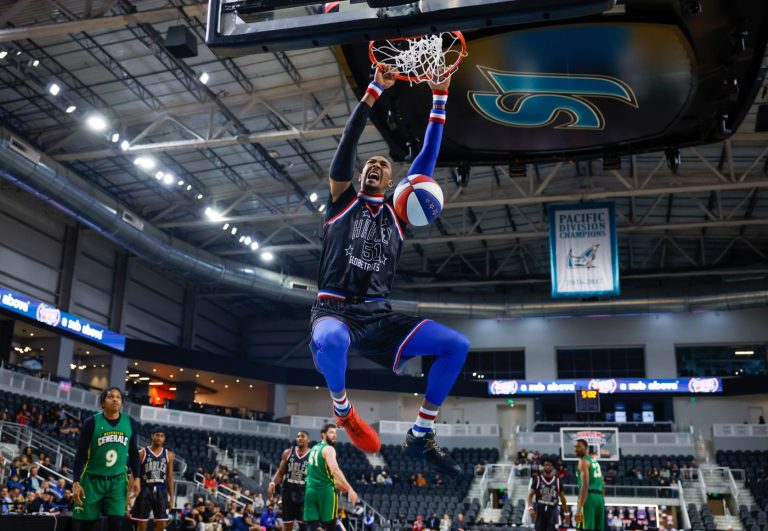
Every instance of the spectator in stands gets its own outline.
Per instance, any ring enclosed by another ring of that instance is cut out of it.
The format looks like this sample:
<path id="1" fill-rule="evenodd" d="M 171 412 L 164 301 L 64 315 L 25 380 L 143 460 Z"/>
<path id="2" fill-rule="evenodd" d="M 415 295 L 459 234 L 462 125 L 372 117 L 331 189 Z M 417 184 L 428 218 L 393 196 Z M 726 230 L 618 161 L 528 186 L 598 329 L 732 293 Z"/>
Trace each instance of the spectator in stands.
<path id="1" fill-rule="evenodd" d="M 261 515 L 260 519 L 259 524 L 268 531 L 274 531 L 278 528 L 277 521 L 277 516 L 273 505 L 269 503 L 265 508 Z"/>
<path id="2" fill-rule="evenodd" d="M 431 531 L 438 531 L 440 521 L 436 513 L 432 513 L 432 514 L 426 521 L 426 528 Z"/>
<path id="3" fill-rule="evenodd" d="M 363 526 L 366 531 L 374 531 L 376 527 L 375 516 L 372 509 L 370 507 L 367 511 L 363 520 Z"/>
<path id="4" fill-rule="evenodd" d="M 214 505 L 211 516 L 209 518 L 205 523 L 205 531 L 223 531 L 224 523 L 225 519 L 225 515 L 221 513 L 221 509 L 218 505 Z"/>
<path id="5" fill-rule="evenodd" d="M 9 410 L 5 409 L 1 411 L 0 412 L 0 422 L 6 422 L 9 420 L 8 411 Z"/>
<path id="6" fill-rule="evenodd" d="M 484 472 L 484 467 L 483 465 L 478 463 L 475 467 L 474 472 L 475 470 L 475 476 L 482 476 Z"/>
<path id="7" fill-rule="evenodd" d="M 255 523 L 253 519 L 254 509 L 253 504 L 247 503 L 242 512 L 237 515 L 233 520 L 233 531 L 260 531 L 262 527 Z"/>
<path id="8" fill-rule="evenodd" d="M 458 513 L 456 517 L 456 519 L 453 523 L 452 530 L 457 531 L 466 531 L 467 526 L 465 522 L 464 516 L 462 513 Z"/>
<path id="9" fill-rule="evenodd" d="M 763 416 L 761 414 L 759 417 L 758 424 L 766 424 L 766 422 Z"/>
<path id="10" fill-rule="evenodd" d="M 413 523 L 413 528 L 412 526 L 413 531 L 422 531 L 425 529 L 424 526 L 423 517 L 420 513 L 416 518 Z"/>
<path id="11" fill-rule="evenodd" d="M 447 513 L 445 514 L 444 514 L 439 524 L 439 531 L 450 531 L 452 523 L 450 517 Z"/>
<path id="12" fill-rule="evenodd" d="M 265 503 L 263 496 L 261 492 L 258 492 L 255 498 L 253 499 L 254 501 L 253 506 L 254 504 L 254 510 L 260 512 L 263 510 Z"/>
<path id="13" fill-rule="evenodd" d="M 401 479 L 398 473 L 396 471 L 392 476 L 392 484 L 397 485 L 398 485 L 401 483 Z"/>
<path id="14" fill-rule="evenodd" d="M 24 488 L 23 484 L 19 478 L 18 472 L 11 475 L 11 476 L 6 485 L 10 490 L 17 489 L 21 492 Z"/>
<path id="15" fill-rule="evenodd" d="M 63 476 L 68 477 L 72 474 L 69 466 L 65 464 L 63 464 L 59 470 L 59 474 Z"/>
<path id="16" fill-rule="evenodd" d="M 382 470 L 379 473 L 376 477 L 376 483 L 379 484 L 384 484 L 386 472 Z"/>
<path id="17" fill-rule="evenodd" d="M 28 512 L 33 513 L 47 513 L 58 512 L 53 503 L 53 495 L 49 492 L 43 492 L 35 498 L 28 508 Z"/>
<path id="18" fill-rule="evenodd" d="M 420 473 L 419 472 L 416 476 L 416 486 L 420 487 L 424 487 L 427 485 L 427 481 L 425 477 Z"/>
<path id="19" fill-rule="evenodd" d="M 16 414 L 16 423 L 23 425 L 28 424 L 28 420 L 29 414 L 27 402 L 23 402 L 20 407 Z"/>
<path id="20" fill-rule="evenodd" d="M 51 487 L 51 491 L 56 499 L 58 500 L 64 497 L 64 493 L 67 491 L 67 480 L 63 478 L 59 478 L 56 482 L 56 484 Z"/>
<path id="21" fill-rule="evenodd" d="M 367 483 L 370 484 L 375 484 L 376 482 L 375 477 L 373 472 L 371 472 L 367 478 Z"/>
<path id="22" fill-rule="evenodd" d="M 440 475 L 436 473 L 433 479 L 433 484 L 436 486 L 441 486 L 443 485 L 443 481 Z"/>
<path id="23" fill-rule="evenodd" d="M 54 501 L 54 505 L 62 512 L 72 511 L 74 507 L 74 498 L 71 490 L 67 489 L 64 493 L 63 497 L 59 499 Z"/>
<path id="24" fill-rule="evenodd" d="M 4 515 L 10 513 L 11 511 L 13 500 L 10 495 L 9 489 L 6 487 L 2 487 L 0 490 L 0 515 Z"/>
<path id="25" fill-rule="evenodd" d="M 211 492 L 216 491 L 218 485 L 216 481 L 209 472 L 204 474 L 203 487 Z"/>
<path id="26" fill-rule="evenodd" d="M 24 487 L 25 492 L 35 492 L 39 490 L 41 485 L 42 479 L 38 474 L 38 467 L 35 465 L 30 468 L 30 472 L 28 477 L 23 481 Z"/>

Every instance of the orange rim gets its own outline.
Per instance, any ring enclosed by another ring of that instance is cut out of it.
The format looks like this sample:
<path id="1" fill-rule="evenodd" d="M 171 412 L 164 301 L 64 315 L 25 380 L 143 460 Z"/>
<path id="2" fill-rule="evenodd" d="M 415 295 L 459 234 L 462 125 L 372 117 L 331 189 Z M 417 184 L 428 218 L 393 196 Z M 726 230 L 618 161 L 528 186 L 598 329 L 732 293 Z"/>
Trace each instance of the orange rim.
<path id="1" fill-rule="evenodd" d="M 450 33 L 455 36 L 457 40 L 461 43 L 461 49 L 455 62 L 450 66 L 446 72 L 447 75 L 451 75 L 456 71 L 466 55 L 467 55 L 465 39 L 461 31 L 451 31 Z M 412 76 L 400 74 L 396 74 L 395 78 L 402 81 L 415 82 L 423 82 L 431 79 L 426 76 Z M 369 59 L 373 65 L 380 69 L 383 65 L 376 57 L 374 51 L 374 46 L 377 41 L 370 41 L 369 46 Z M 389 42 L 394 42 L 424 37 L 424 35 L 419 36 L 405 37 L 400 37 L 392 39 L 385 39 Z"/>

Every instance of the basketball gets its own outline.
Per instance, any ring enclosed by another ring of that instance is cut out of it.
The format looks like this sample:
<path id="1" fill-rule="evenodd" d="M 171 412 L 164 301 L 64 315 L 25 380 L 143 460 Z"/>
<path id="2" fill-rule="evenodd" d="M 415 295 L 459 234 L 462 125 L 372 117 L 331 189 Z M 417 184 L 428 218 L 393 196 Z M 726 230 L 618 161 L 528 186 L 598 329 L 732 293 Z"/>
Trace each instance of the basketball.
<path id="1" fill-rule="evenodd" d="M 443 196 L 442 189 L 434 179 L 423 175 L 415 175 L 403 179 L 396 188 L 394 194 L 394 205 L 397 215 L 409 224 L 416 226 L 424 226 L 433 222 L 440 216 L 443 206 Z"/>

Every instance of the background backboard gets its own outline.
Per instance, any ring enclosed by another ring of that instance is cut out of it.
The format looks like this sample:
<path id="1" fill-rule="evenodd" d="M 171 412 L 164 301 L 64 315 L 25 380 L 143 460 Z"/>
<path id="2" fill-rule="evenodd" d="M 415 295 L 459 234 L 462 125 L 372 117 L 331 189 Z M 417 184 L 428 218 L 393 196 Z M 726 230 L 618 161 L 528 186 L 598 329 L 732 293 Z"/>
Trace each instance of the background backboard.
<path id="1" fill-rule="evenodd" d="M 220 55 L 236 55 L 292 49 L 302 49 L 339 44 L 366 43 L 371 40 L 437 33 L 444 31 L 465 30 L 506 26 L 580 17 L 607 11 L 613 7 L 615 0 L 423 0 L 415 2 L 376 0 L 348 0 L 333 2 L 310 2 L 301 0 L 209 0 L 206 43 Z M 401 4 L 378 7 L 387 4 Z"/>
<path id="2" fill-rule="evenodd" d="M 584 439 L 590 444 L 589 453 L 592 457 L 602 461 L 618 461 L 620 457 L 619 446 L 618 428 L 613 428 L 599 427 L 595 428 L 585 427 L 577 428 L 560 428 L 561 442 L 561 458 L 566 461 L 576 461 L 579 459 L 574 452 L 574 445 L 577 439 Z"/>

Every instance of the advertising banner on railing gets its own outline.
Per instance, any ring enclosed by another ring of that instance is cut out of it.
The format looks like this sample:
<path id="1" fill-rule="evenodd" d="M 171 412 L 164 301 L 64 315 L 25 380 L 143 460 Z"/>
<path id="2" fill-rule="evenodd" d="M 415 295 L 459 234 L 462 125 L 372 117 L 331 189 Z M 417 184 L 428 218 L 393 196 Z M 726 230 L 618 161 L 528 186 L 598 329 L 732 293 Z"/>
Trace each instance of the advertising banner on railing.
<path id="1" fill-rule="evenodd" d="M 32 319 L 43 325 L 58 329 L 63 330 L 115 350 L 124 351 L 126 338 L 122 335 L 75 315 L 64 312 L 52 305 L 41 302 L 24 295 L 0 286 L 0 308 Z"/>
<path id="2" fill-rule="evenodd" d="M 619 275 L 618 244 L 616 230 L 615 208 L 613 203 L 589 203 L 585 204 L 552 205 L 548 208 L 549 226 L 552 297 L 607 295 L 616 295 L 620 294 Z"/>
<path id="3" fill-rule="evenodd" d="M 651 379 L 643 378 L 631 379 L 627 378 L 607 379 L 538 380 L 492 380 L 488 382 L 488 393 L 495 396 L 512 395 L 572 394 L 577 390 L 588 389 L 597 389 L 601 394 L 626 393 L 645 393 L 660 394 L 665 393 L 688 394 L 722 393 L 722 383 L 721 378 L 687 378 Z"/>

